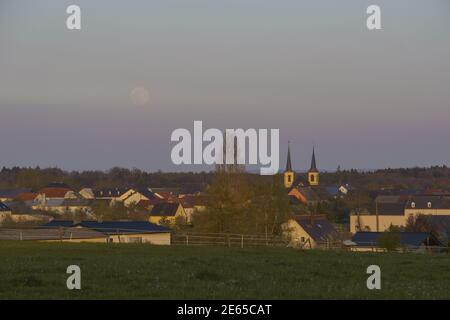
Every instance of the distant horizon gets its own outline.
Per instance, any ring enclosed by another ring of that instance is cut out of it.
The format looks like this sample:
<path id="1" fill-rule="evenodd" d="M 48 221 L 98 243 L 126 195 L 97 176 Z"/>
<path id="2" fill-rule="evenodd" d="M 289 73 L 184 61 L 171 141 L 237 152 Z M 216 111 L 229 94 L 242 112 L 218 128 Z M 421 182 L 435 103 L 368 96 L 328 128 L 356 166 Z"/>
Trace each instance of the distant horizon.
<path id="1" fill-rule="evenodd" d="M 177 171 L 155 170 L 146 170 L 134 167 L 128 167 L 116 166 L 106 169 L 67 169 L 63 167 L 57 166 L 2 166 L 0 162 L 0 171 L 4 169 L 9 170 L 16 168 L 21 169 L 35 169 L 39 168 L 41 170 L 53 169 L 57 169 L 67 173 L 76 172 L 80 173 L 85 172 L 101 172 L 106 173 L 114 169 L 123 169 L 131 171 L 135 169 L 143 172 L 152 174 L 157 173 L 171 174 L 172 173 L 214 173 L 216 169 L 204 170 L 181 170 Z M 415 169 L 431 169 L 437 167 L 449 167 L 444 164 L 443 165 L 421 166 L 408 167 L 366 168 L 340 168 L 340 172 L 346 172 L 355 170 L 364 173 L 377 171 L 390 170 Z M 319 167 L 319 172 L 324 173 L 336 173 L 339 171 L 336 169 L 332 170 L 320 169 Z M 259 174 L 259 169 L 246 169 L 244 172 L 252 174 Z M 301 170 L 293 168 L 293 172 L 300 174 L 305 174 L 309 171 L 301 168 Z M 284 173 L 285 169 L 281 169 L 277 174 L 281 174 Z"/>
<path id="2" fill-rule="evenodd" d="M 422 167 L 449 164 L 450 132 L 450 0 L 377 0 L 381 10 L 381 30 L 367 30 L 367 11 L 373 0 L 279 0 L 236 0 L 218 1 L 202 0 L 144 1 L 77 0 L 76 4 L 81 8 L 82 30 L 68 30 L 66 26 L 68 0 L 52 1 L 1 0 L 0 5 L 0 126 L 0 166 L 62 166 L 67 170 L 105 170 L 114 166 L 153 171 L 181 172 L 212 170 L 206 166 L 176 166 L 171 159 L 171 133 L 178 128 L 192 129 L 194 120 L 201 120 L 206 128 L 280 129 L 280 172 L 286 165 L 287 142 L 291 141 L 292 166 L 305 170 L 309 169 L 312 147 L 316 146 L 318 167 L 323 170 L 334 171 L 338 166 L 357 169 Z"/>

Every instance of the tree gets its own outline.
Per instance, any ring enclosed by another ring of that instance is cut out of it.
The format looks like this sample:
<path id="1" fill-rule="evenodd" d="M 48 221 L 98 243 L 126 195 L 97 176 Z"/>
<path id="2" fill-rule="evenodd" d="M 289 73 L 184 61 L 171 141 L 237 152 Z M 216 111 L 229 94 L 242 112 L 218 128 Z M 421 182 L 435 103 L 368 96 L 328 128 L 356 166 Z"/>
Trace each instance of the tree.
<path id="1" fill-rule="evenodd" d="M 110 204 L 104 201 L 97 201 L 92 205 L 93 212 L 93 216 L 98 220 L 119 220 L 128 218 L 128 211 L 126 207 L 122 203 L 118 202 Z"/>
<path id="2" fill-rule="evenodd" d="M 388 252 L 392 252 L 397 250 L 400 246 L 401 242 L 400 241 L 400 232 L 396 229 L 391 227 L 391 228 L 386 231 L 379 237 L 378 242 L 379 247 L 382 248 L 386 249 Z"/>
<path id="3" fill-rule="evenodd" d="M 281 225 L 286 221 L 290 214 L 290 210 L 289 199 L 279 177 L 277 176 L 270 177 L 252 176 L 240 171 L 234 171 L 218 170 L 212 184 L 205 190 L 206 207 L 205 211 L 195 213 L 193 216 L 193 224 L 195 229 L 203 232 L 222 233 L 263 234 L 269 236 L 281 233 Z"/>
<path id="4" fill-rule="evenodd" d="M 431 232 L 435 231 L 427 216 L 420 214 L 416 216 L 409 216 L 406 223 L 405 227 L 405 231 L 412 232 Z"/>

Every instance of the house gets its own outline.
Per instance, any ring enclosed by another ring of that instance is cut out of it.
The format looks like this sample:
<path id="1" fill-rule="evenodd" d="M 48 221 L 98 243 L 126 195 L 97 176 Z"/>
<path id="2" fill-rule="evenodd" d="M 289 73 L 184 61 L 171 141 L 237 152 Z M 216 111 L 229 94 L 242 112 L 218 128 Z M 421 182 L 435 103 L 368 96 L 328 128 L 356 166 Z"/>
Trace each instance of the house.
<path id="1" fill-rule="evenodd" d="M 0 226 L 3 222 L 3 221 L 9 217 L 11 217 L 11 209 L 6 205 L 2 202 L 0 202 Z"/>
<path id="2" fill-rule="evenodd" d="M 308 205 L 314 205 L 320 202 L 320 199 L 316 192 L 309 186 L 295 186 L 297 187 L 293 187 L 288 193 L 288 196 L 297 198 L 298 201 L 303 204 Z"/>
<path id="3" fill-rule="evenodd" d="M 169 203 L 165 202 L 163 203 L 158 203 L 154 205 L 150 212 L 150 216 L 149 221 L 153 223 L 160 224 L 164 224 L 175 225 L 178 221 L 184 224 L 188 223 L 188 218 L 186 213 L 183 207 L 180 203 Z"/>
<path id="4" fill-rule="evenodd" d="M 82 198 L 91 200 L 95 199 L 95 195 L 93 190 L 90 188 L 82 188 L 78 193 Z"/>
<path id="5" fill-rule="evenodd" d="M 350 193 L 351 187 L 347 184 L 343 185 L 329 186 L 325 187 L 325 189 L 326 193 L 331 197 L 335 199 L 342 198 L 343 198 Z"/>
<path id="6" fill-rule="evenodd" d="M 398 195 L 383 195 L 376 198 L 374 207 L 370 210 L 372 214 L 362 214 L 352 213 L 350 216 L 350 232 L 355 233 L 359 231 L 367 231 L 382 232 L 387 230 L 391 226 L 405 227 L 410 217 L 416 217 L 420 215 L 431 215 L 435 216 L 446 215 L 450 215 L 450 196 L 438 195 L 414 195 L 410 196 Z"/>
<path id="7" fill-rule="evenodd" d="M 42 239 L 40 240 L 47 241 L 80 242 L 130 243 L 144 243 L 158 245 L 171 245 L 171 230 L 165 227 L 156 225 L 146 221 L 83 221 L 76 223 L 72 221 L 62 220 L 54 220 L 37 228 L 46 231 L 50 230 L 50 235 L 54 236 L 54 230 L 60 230 L 59 238 Z"/>
<path id="8" fill-rule="evenodd" d="M 39 201 L 44 201 L 52 199 L 78 199 L 79 197 L 76 192 L 68 188 L 62 187 L 46 187 L 41 189 L 37 192 L 39 197 L 35 198 Z"/>
<path id="9" fill-rule="evenodd" d="M 126 192 L 130 189 L 128 188 L 108 188 L 104 189 L 94 190 L 94 195 L 95 199 L 99 200 L 118 201 L 124 194 Z"/>
<path id="10" fill-rule="evenodd" d="M 339 242 L 339 234 L 325 216 L 321 215 L 298 215 L 287 221 L 283 226 L 283 233 L 290 241 L 291 246 L 298 247 L 304 249 L 314 249 L 324 247 L 329 247 Z"/>
<path id="11" fill-rule="evenodd" d="M 153 187 L 149 188 L 156 196 L 167 201 L 174 201 L 180 194 L 180 189 L 178 188 L 172 188 L 156 187 Z"/>
<path id="12" fill-rule="evenodd" d="M 119 197 L 117 200 L 123 203 L 126 207 L 130 206 L 134 204 L 138 204 L 141 200 L 143 200 L 163 199 L 162 197 L 155 195 L 150 188 L 146 187 L 139 187 L 137 188 L 131 188 Z"/>
<path id="13" fill-rule="evenodd" d="M 450 196 L 432 196 L 424 195 L 422 196 L 414 196 L 410 197 L 406 203 L 405 210 L 405 216 L 416 216 L 420 214 L 425 215 L 450 215 Z"/>
<path id="14" fill-rule="evenodd" d="M 192 223 L 193 216 L 195 213 L 204 211 L 206 209 L 206 205 L 204 200 L 202 196 L 196 195 L 186 194 L 188 195 L 180 195 L 177 201 L 181 204 L 185 211 L 187 218 L 187 222 L 188 224 Z"/>
<path id="15" fill-rule="evenodd" d="M 31 192 L 31 190 L 29 189 L 2 189 L 4 190 L 0 190 L 0 201 L 3 202 L 8 202 L 12 201 L 17 198 L 18 195 L 25 192 Z"/>
<path id="16" fill-rule="evenodd" d="M 33 201 L 37 198 L 39 194 L 34 192 L 22 192 L 13 200 L 22 202 L 26 203 L 29 203 Z"/>
<path id="17" fill-rule="evenodd" d="M 359 231 L 378 232 L 382 232 L 388 230 L 392 226 L 405 226 L 407 221 L 407 217 L 405 217 L 404 210 L 405 202 L 400 200 L 397 202 L 376 202 L 375 208 L 371 208 L 372 214 L 362 214 L 354 213 L 350 215 L 350 232 L 355 233 Z"/>
<path id="18" fill-rule="evenodd" d="M 35 200 L 31 205 L 32 210 L 38 210 L 49 211 L 60 214 L 75 213 L 80 212 L 88 214 L 92 211 L 91 204 L 92 206 L 92 200 L 84 199 L 63 199 L 65 198 L 59 199 L 58 198 L 48 199 L 45 198 L 40 200 Z"/>
<path id="19" fill-rule="evenodd" d="M 426 232 L 399 232 L 400 247 L 403 248 L 416 251 L 424 251 L 428 248 L 433 247 L 442 247 L 443 245 L 432 233 Z M 386 233 L 380 232 L 357 232 L 352 238 L 348 246 L 353 251 L 374 251 L 378 252 L 385 251 L 384 249 L 379 247 L 380 237 Z"/>

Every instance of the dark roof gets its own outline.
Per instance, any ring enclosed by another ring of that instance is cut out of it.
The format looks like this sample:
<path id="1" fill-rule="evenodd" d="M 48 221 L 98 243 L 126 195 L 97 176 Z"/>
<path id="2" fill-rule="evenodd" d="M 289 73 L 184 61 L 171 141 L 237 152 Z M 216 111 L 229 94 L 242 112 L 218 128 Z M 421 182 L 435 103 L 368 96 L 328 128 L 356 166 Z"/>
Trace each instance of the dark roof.
<path id="1" fill-rule="evenodd" d="M 293 185 L 293 187 L 301 186 L 305 186 L 306 184 L 305 185 L 305 180 L 300 174 L 296 174 L 295 177 Z"/>
<path id="2" fill-rule="evenodd" d="M 302 216 L 295 216 L 294 219 L 311 237 L 313 239 L 318 242 L 334 239 L 338 237 L 338 233 L 328 220 L 323 216 L 313 216 L 306 215 Z"/>
<path id="3" fill-rule="evenodd" d="M 166 192 L 170 193 L 174 195 L 176 195 L 180 194 L 181 190 L 180 188 L 174 187 L 149 187 L 148 189 L 152 191 L 154 193 Z"/>
<path id="4" fill-rule="evenodd" d="M 0 212 L 8 212 L 12 210 L 6 205 L 2 202 L 0 202 Z"/>
<path id="5" fill-rule="evenodd" d="M 170 203 L 164 202 L 166 203 L 159 203 L 155 204 L 151 211 L 150 215 L 155 216 L 175 216 L 175 215 L 180 204 L 178 203 Z"/>
<path id="6" fill-rule="evenodd" d="M 417 247 L 423 245 L 428 239 L 430 245 L 441 245 L 437 239 L 430 233 L 424 232 L 400 232 L 400 246 L 408 246 Z M 352 238 L 352 242 L 356 243 L 358 247 L 359 246 L 377 246 L 380 236 L 386 233 L 380 232 L 357 232 Z"/>
<path id="7" fill-rule="evenodd" d="M 450 197 L 446 196 L 413 196 L 407 201 L 406 205 L 406 209 L 450 209 Z M 429 204 L 431 204 L 430 208 Z"/>
<path id="8" fill-rule="evenodd" d="M 290 195 L 289 198 L 290 205 L 298 205 L 302 204 L 300 200 L 296 197 L 292 195 Z"/>
<path id="9" fill-rule="evenodd" d="M 128 188 L 106 188 L 104 189 L 95 190 L 94 192 L 94 196 L 97 198 L 115 198 L 120 196 L 130 189 Z"/>
<path id="10" fill-rule="evenodd" d="M 139 188 L 135 188 L 134 190 L 144 196 L 149 199 L 152 199 L 157 198 L 155 194 L 154 194 L 152 190 L 151 190 L 147 187 L 137 187 Z"/>
<path id="11" fill-rule="evenodd" d="M 392 203 L 386 202 L 388 203 L 379 203 L 373 207 L 373 214 L 376 215 L 378 210 L 378 215 L 404 215 L 405 203 L 406 202 Z"/>
<path id="12" fill-rule="evenodd" d="M 2 189 L 4 190 L 0 190 L 0 198 L 9 198 L 14 199 L 20 194 L 24 192 L 31 192 L 31 189 Z"/>
<path id="13" fill-rule="evenodd" d="M 89 229 L 106 234 L 124 234 L 147 233 L 152 233 L 169 232 L 171 229 L 151 223 L 147 221 L 105 221 L 101 222 L 95 221 L 83 221 L 76 223 L 72 221 L 66 220 L 54 220 L 50 222 L 40 226 L 39 229 L 71 228 L 76 227 L 81 227 Z"/>
<path id="14" fill-rule="evenodd" d="M 291 156 L 290 153 L 290 146 L 288 143 L 288 150 L 287 157 L 286 170 L 284 171 L 288 172 L 292 172 Z"/>
<path id="15" fill-rule="evenodd" d="M 46 185 L 46 188 L 61 188 L 70 189 L 70 187 L 66 184 L 62 182 L 53 182 Z"/>
<path id="16" fill-rule="evenodd" d="M 77 206 L 88 206 L 92 204 L 93 202 L 92 200 L 88 199 L 64 199 L 62 202 L 62 206 L 74 207 Z"/>
<path id="17" fill-rule="evenodd" d="M 39 226 L 38 228 L 40 229 L 51 228 L 68 228 L 73 226 L 74 224 L 74 222 L 69 220 L 53 220 L 49 222 Z"/>
<path id="18" fill-rule="evenodd" d="M 326 192 L 333 196 L 339 195 L 340 193 L 340 191 L 338 186 L 329 186 L 325 188 Z"/>
<path id="19" fill-rule="evenodd" d="M 114 234 L 121 233 L 119 234 L 130 233 L 150 233 L 169 232 L 171 229 L 151 223 L 147 221 L 105 221 L 101 222 L 95 221 L 83 221 L 77 225 L 87 228 L 95 230 L 101 232 L 109 234 Z"/>
<path id="20" fill-rule="evenodd" d="M 408 198 L 408 196 L 396 195 L 378 195 L 377 197 L 376 195 L 375 201 L 379 203 L 401 203 L 399 202 L 405 203 Z"/>
<path id="21" fill-rule="evenodd" d="M 319 201 L 320 199 L 319 195 L 318 195 L 312 187 L 306 186 L 308 187 L 299 187 L 297 188 L 300 193 L 305 197 L 307 201 Z"/>
<path id="22" fill-rule="evenodd" d="M 371 191 L 369 194 L 370 198 L 373 199 L 377 198 L 379 196 L 401 196 L 406 197 L 419 194 L 423 191 L 416 189 L 384 189 L 386 190 L 381 190 Z"/>
<path id="23" fill-rule="evenodd" d="M 313 150 L 311 162 L 311 166 L 309 170 L 309 172 L 318 172 L 318 170 L 316 164 L 315 152 L 315 148 L 313 148 Z"/>

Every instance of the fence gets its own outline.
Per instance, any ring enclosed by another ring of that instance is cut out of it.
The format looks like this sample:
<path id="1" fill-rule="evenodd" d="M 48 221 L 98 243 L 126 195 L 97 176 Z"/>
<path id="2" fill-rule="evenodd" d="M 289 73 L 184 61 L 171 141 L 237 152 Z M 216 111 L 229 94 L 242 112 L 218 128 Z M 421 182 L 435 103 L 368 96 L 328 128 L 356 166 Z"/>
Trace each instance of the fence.
<path id="1" fill-rule="evenodd" d="M 273 247 L 285 247 L 288 245 L 288 241 L 280 237 L 260 235 L 235 234 L 229 233 L 186 233 L 178 232 L 173 234 L 172 239 L 172 244 L 176 245 L 199 246 L 206 245 L 215 246 L 238 247 L 244 248 L 245 247 L 256 247 L 260 246 Z"/>
<path id="2" fill-rule="evenodd" d="M 52 242 L 56 241 L 67 242 L 121 243 L 142 243 L 166 245 L 170 245 L 171 237 L 170 231 L 153 231 L 138 229 L 110 228 L 92 228 L 61 227 L 57 228 L 46 228 L 14 229 L 0 228 L 0 240 L 21 241 L 48 241 Z"/>
<path id="3" fill-rule="evenodd" d="M 16 229 L 0 228 L 0 240 L 37 241 L 60 241 L 83 242 L 132 243 L 142 243 L 185 246 L 214 246 L 247 248 L 248 247 L 291 247 L 304 250 L 311 249 L 344 251 L 367 252 L 386 252 L 387 250 L 372 243 L 356 246 L 345 246 L 342 241 L 335 241 L 329 240 L 327 241 L 315 242 L 313 246 L 310 240 L 302 243 L 298 241 L 292 241 L 278 236 L 223 233 L 205 233 L 183 232 L 179 231 L 165 234 L 161 236 L 161 232 L 150 232 L 143 230 L 117 229 L 100 229 L 70 228 L 56 228 L 48 229 L 44 228 L 32 229 Z M 420 245 L 422 246 L 405 246 L 397 248 L 394 252 L 435 253 L 450 253 L 449 247 Z"/>

